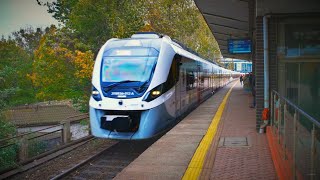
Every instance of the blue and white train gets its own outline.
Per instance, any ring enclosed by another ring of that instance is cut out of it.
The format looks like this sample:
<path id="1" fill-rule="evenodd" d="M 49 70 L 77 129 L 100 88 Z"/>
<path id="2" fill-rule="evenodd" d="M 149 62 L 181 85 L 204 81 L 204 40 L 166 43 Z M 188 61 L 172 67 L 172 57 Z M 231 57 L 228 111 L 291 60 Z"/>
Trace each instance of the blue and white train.
<path id="1" fill-rule="evenodd" d="M 203 59 L 189 51 L 180 44 L 172 40 L 168 36 L 164 36 L 154 33 L 138 33 L 127 39 L 110 39 L 101 48 L 97 56 L 94 67 L 92 81 L 93 88 L 90 103 L 90 122 L 92 133 L 96 137 L 116 139 L 137 140 L 150 138 L 159 134 L 167 130 L 177 123 L 181 117 L 185 115 L 197 106 L 219 88 L 230 82 L 235 77 L 239 77 L 238 73 L 222 68 L 211 62 Z"/>

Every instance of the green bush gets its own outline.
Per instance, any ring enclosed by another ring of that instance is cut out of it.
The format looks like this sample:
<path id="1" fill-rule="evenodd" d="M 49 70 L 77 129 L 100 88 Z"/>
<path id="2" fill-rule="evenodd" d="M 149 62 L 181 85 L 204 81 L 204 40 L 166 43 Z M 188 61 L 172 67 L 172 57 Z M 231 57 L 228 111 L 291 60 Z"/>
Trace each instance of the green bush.
<path id="1" fill-rule="evenodd" d="M 13 136 L 16 132 L 16 130 L 15 126 L 11 123 L 5 120 L 4 116 L 1 110 L 0 111 L 0 147 L 3 146 L 3 148 L 0 148 L 0 171 L 2 171 L 8 168 L 10 168 L 16 166 L 17 154 L 18 150 L 17 146 L 14 142 L 14 140 L 3 141 L 3 139 Z M 13 143 L 14 144 L 6 147 L 4 147 L 4 146 L 11 143 Z"/>
<path id="2" fill-rule="evenodd" d="M 47 147 L 47 144 L 43 141 L 35 139 L 28 141 L 28 157 L 31 158 L 45 152 Z"/>
<path id="3" fill-rule="evenodd" d="M 14 144 L 14 145 L 2 148 L 0 148 L 0 172 L 9 168 L 11 168 L 17 166 L 17 157 L 18 149 L 16 144 Z"/>
<path id="4" fill-rule="evenodd" d="M 0 110 L 0 139 L 3 139 L 14 135 L 16 131 L 16 130 L 15 126 L 11 123 L 5 120 L 3 113 Z"/>

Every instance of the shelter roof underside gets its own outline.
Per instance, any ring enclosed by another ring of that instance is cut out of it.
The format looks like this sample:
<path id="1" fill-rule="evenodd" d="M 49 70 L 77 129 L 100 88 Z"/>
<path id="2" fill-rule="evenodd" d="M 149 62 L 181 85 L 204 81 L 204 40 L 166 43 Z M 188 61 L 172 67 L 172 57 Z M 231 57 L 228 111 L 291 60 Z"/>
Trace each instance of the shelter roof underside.
<path id="1" fill-rule="evenodd" d="M 241 59 L 250 60 L 251 54 L 230 54 L 228 51 L 228 39 L 251 39 L 249 29 L 249 0 L 194 0 L 197 6 L 205 19 L 215 38 L 218 43 L 222 56 L 226 58 L 234 58 Z"/>

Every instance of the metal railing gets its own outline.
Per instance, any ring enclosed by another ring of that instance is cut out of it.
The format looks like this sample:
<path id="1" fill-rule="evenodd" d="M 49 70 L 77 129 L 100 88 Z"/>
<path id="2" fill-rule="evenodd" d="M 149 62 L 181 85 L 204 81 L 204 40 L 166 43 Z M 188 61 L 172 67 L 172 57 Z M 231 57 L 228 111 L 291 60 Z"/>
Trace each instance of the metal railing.
<path id="1" fill-rule="evenodd" d="M 0 141 L 0 173 L 12 168 L 14 168 L 26 162 L 35 157 L 58 148 L 62 146 L 67 144 L 72 141 L 72 136 L 71 131 L 72 131 L 71 124 L 73 122 L 77 122 L 83 120 L 88 124 L 88 114 L 84 114 L 67 118 L 67 119 L 59 124 L 46 127 L 35 131 L 23 133 L 17 135 L 13 137 L 2 139 Z M 89 128 L 88 131 L 88 135 L 90 135 Z"/>
<path id="2" fill-rule="evenodd" d="M 277 92 L 273 90 L 271 93 L 271 112 L 270 116 L 272 131 L 273 136 L 277 138 L 278 143 L 280 147 L 280 156 L 290 167 L 289 171 L 293 173 L 292 176 L 295 179 L 312 179 L 310 180 L 320 179 L 320 122 L 306 113 L 300 108 L 289 100 L 282 96 Z"/>

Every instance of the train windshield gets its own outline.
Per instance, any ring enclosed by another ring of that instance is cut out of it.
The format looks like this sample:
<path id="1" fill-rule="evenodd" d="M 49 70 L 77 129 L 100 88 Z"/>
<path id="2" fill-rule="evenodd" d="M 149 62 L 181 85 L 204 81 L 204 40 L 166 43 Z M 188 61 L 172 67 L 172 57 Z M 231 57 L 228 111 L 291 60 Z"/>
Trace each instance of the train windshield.
<path id="1" fill-rule="evenodd" d="M 101 78 L 102 82 L 106 83 L 110 82 L 112 83 L 117 82 L 128 81 L 126 82 L 133 81 L 144 82 L 148 81 L 151 77 L 158 57 L 158 51 L 152 48 L 125 48 L 121 49 L 117 48 L 118 49 L 112 49 L 105 52 L 103 58 L 101 71 Z"/>

